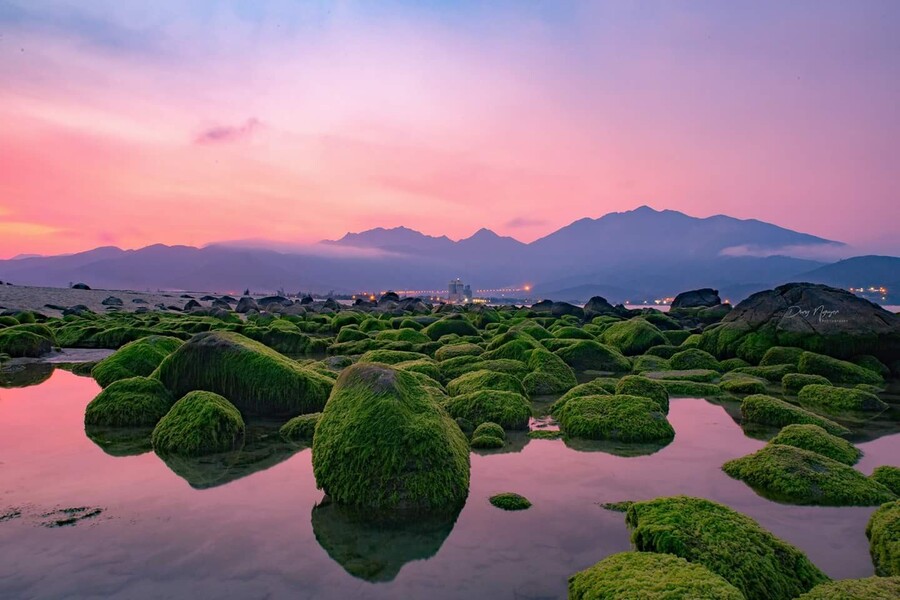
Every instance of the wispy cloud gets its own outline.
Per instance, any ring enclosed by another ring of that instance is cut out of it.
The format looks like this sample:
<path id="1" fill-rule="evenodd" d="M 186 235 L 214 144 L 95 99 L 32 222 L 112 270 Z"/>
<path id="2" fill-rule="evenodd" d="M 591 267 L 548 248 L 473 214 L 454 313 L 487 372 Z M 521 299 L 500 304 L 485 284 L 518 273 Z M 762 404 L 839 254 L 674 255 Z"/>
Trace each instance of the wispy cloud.
<path id="1" fill-rule="evenodd" d="M 773 247 L 764 247 L 753 245 L 741 245 L 728 247 L 721 250 L 719 255 L 733 257 L 759 257 L 786 256 L 816 260 L 836 260 L 855 255 L 853 249 L 845 244 L 836 242 L 831 243 L 781 246 Z"/>
<path id="2" fill-rule="evenodd" d="M 547 225 L 549 221 L 542 219 L 538 219 L 522 217 L 516 217 L 506 222 L 505 226 L 509 228 L 521 228 L 538 227 Z"/>
<path id="3" fill-rule="evenodd" d="M 209 128 L 200 133 L 195 139 L 195 143 L 201 145 L 208 145 L 234 142 L 251 136 L 255 130 L 262 126 L 261 122 L 255 118 L 250 118 L 241 125 L 237 126 L 228 126 L 222 125 Z"/>

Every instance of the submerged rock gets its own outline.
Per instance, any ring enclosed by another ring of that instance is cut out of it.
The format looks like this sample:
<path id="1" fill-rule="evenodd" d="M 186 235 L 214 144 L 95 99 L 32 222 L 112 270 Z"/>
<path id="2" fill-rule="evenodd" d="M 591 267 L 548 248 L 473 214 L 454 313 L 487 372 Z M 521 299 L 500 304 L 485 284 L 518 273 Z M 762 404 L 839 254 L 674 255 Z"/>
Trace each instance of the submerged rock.
<path id="1" fill-rule="evenodd" d="M 800 550 L 786 543 L 758 525 L 754 520 L 725 506 L 705 499 L 682 496 L 676 496 L 635 503 L 627 509 L 626 523 L 632 530 L 631 540 L 636 550 L 644 552 L 662 552 L 679 556 L 692 563 L 702 565 L 731 583 L 749 600 L 789 600 L 829 579 Z"/>
<path id="2" fill-rule="evenodd" d="M 461 430 L 413 374 L 382 365 L 361 363 L 348 367 L 339 377 L 317 427 L 313 445 L 313 467 L 317 485 L 338 504 L 380 511 L 410 510 L 427 511 L 455 511 L 461 507 L 468 493 L 469 477 L 469 451 L 467 442 Z"/>
<path id="3" fill-rule="evenodd" d="M 155 451 L 161 454 L 196 456 L 229 451 L 233 449 L 243 437 L 245 428 L 244 422 L 238 410 L 222 396 L 208 391 L 193 391 L 178 400 L 154 428 L 151 440 Z"/>
<path id="4" fill-rule="evenodd" d="M 677 556 L 652 552 L 622 552 L 608 557 L 590 567 L 571 576 L 568 582 L 568 600 L 634 599 L 639 600 L 711 599 L 722 600 L 744 600 L 744 595 L 726 580 L 700 564 L 694 564 Z"/>
<path id="5" fill-rule="evenodd" d="M 489 500 L 492 505 L 503 510 L 510 511 L 514 511 L 525 510 L 531 507 L 532 503 L 525 497 L 515 493 L 510 492 L 507 492 L 491 496 Z"/>

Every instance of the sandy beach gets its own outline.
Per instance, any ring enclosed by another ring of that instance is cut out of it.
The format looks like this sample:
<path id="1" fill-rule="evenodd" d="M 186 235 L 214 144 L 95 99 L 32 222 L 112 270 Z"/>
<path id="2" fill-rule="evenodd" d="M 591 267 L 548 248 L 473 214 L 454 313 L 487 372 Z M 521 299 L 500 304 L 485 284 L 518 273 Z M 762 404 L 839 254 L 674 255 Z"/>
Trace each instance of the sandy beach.
<path id="1" fill-rule="evenodd" d="M 132 312 L 143 306 L 158 311 L 157 304 L 181 308 L 191 299 L 180 297 L 184 292 L 141 292 L 125 290 L 104 290 L 96 289 L 86 290 L 67 288 L 37 287 L 9 285 L 0 285 L 0 310 L 23 310 L 36 311 L 49 316 L 60 316 L 62 311 L 61 307 L 83 305 L 98 313 L 111 312 L 113 308 L 122 311 Z M 111 296 L 122 300 L 122 305 L 110 308 L 102 303 Z M 207 292 L 188 292 L 187 294 L 199 301 Z M 203 301 L 204 306 L 210 304 Z"/>

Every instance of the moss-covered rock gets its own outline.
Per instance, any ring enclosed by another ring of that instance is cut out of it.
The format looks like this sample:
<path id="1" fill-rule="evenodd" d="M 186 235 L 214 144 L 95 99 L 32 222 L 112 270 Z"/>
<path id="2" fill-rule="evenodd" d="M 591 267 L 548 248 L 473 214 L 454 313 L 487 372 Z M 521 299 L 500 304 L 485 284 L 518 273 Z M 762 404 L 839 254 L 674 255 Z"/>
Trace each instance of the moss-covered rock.
<path id="1" fill-rule="evenodd" d="M 412 374 L 379 364 L 356 364 L 342 371 L 317 426 L 313 444 L 313 467 L 317 485 L 339 504 L 378 511 L 410 510 L 455 511 L 461 507 L 468 493 L 469 477 L 469 449 L 464 435 L 457 425 Z"/>
<path id="2" fill-rule="evenodd" d="M 158 379 L 177 397 L 193 390 L 207 390 L 228 398 L 243 414 L 273 417 L 291 417 L 299 414 L 322 411 L 333 383 L 330 378 L 312 369 L 304 367 L 260 343 L 233 332 L 208 332 L 196 335 L 163 360 L 153 376 Z"/>
<path id="3" fill-rule="evenodd" d="M 722 360 L 719 363 L 720 367 L 720 371 L 724 373 L 732 371 L 741 368 L 751 366 L 748 362 L 742 359 L 734 357 Z"/>
<path id="4" fill-rule="evenodd" d="M 391 365 L 397 364 L 403 362 L 412 361 L 428 357 L 418 352 L 383 349 L 377 349 L 365 352 L 359 359 L 359 362 L 374 362 Z"/>
<path id="5" fill-rule="evenodd" d="M 451 397 L 444 401 L 443 405 L 452 418 L 465 418 L 476 426 L 485 422 L 495 422 L 505 429 L 520 430 L 527 429 L 531 411 L 531 406 L 525 397 L 516 392 L 487 389 L 471 392 Z"/>
<path id="6" fill-rule="evenodd" d="M 556 412 L 556 417 L 566 435 L 572 437 L 595 440 L 609 440 L 627 442 L 663 442 L 671 440 L 674 436 L 674 431 L 656 401 L 642 396 L 617 395 L 588 396 L 570 399 Z"/>
<path id="7" fill-rule="evenodd" d="M 667 340 L 659 329 L 644 318 L 637 317 L 626 321 L 611 324 L 601 335 L 602 342 L 616 348 L 624 355 L 641 355 L 651 347 L 666 344 Z"/>
<path id="8" fill-rule="evenodd" d="M 829 385 L 812 384 L 802 388 L 798 394 L 799 401 L 804 405 L 823 409 L 830 411 L 870 411 L 879 412 L 885 410 L 889 406 L 875 395 L 869 392 L 857 389 L 836 387 Z"/>
<path id="9" fill-rule="evenodd" d="M 669 360 L 669 365 L 672 370 L 693 370 L 697 369 L 717 371 L 721 368 L 719 362 L 712 354 L 696 348 L 690 348 L 676 353 L 671 356 Z"/>
<path id="10" fill-rule="evenodd" d="M 883 485 L 889 489 L 895 494 L 900 496 L 900 467 L 894 466 L 884 465 L 876 468 L 870 477 L 875 481 Z"/>
<path id="11" fill-rule="evenodd" d="M 849 384 L 866 383 L 878 385 L 883 382 L 882 377 L 878 374 L 863 367 L 850 362 L 811 352 L 803 352 L 798 362 L 798 368 L 800 373 L 820 375 L 825 377 L 835 384 Z"/>
<path id="12" fill-rule="evenodd" d="M 672 370 L 668 360 L 654 355 L 643 355 L 634 358 L 632 366 L 632 371 L 635 373 L 639 373 L 659 371 L 665 371 Z"/>
<path id="13" fill-rule="evenodd" d="M 548 351 L 535 349 L 528 354 L 526 365 L 531 372 L 525 375 L 522 381 L 524 387 L 529 396 L 557 394 L 566 392 L 577 384 L 577 380 L 574 371 L 558 356 Z"/>
<path id="14" fill-rule="evenodd" d="M 415 344 L 427 343 L 433 340 L 429 336 L 422 332 L 411 328 L 404 328 L 393 330 L 385 330 L 376 334 L 375 339 L 378 340 L 400 341 L 409 342 Z"/>
<path id="15" fill-rule="evenodd" d="M 569 390 L 553 403 L 550 408 L 550 413 L 555 416 L 557 415 L 559 410 L 571 399 L 589 396 L 600 395 L 615 395 L 618 379 L 612 378 L 600 377 L 574 387 Z"/>
<path id="16" fill-rule="evenodd" d="M 717 371 L 705 369 L 691 369 L 689 370 L 679 370 L 655 371 L 645 372 L 643 376 L 653 379 L 664 379 L 672 381 L 684 381 L 706 383 L 712 382 L 720 377 Z"/>
<path id="17" fill-rule="evenodd" d="M 657 380 L 666 390 L 671 396 L 679 397 L 702 398 L 712 398 L 721 396 L 725 393 L 718 384 L 679 380 L 675 380 L 661 379 Z"/>
<path id="18" fill-rule="evenodd" d="M 466 342 L 443 346 L 435 352 L 435 360 L 442 361 L 461 356 L 479 356 L 484 352 L 484 348 L 475 344 Z"/>
<path id="19" fill-rule="evenodd" d="M 761 378 L 773 382 L 780 382 L 785 375 L 796 372 L 797 368 L 793 365 L 787 364 L 782 365 L 758 366 L 739 367 L 731 371 L 735 373 L 739 373 Z"/>
<path id="20" fill-rule="evenodd" d="M 486 370 L 477 370 L 457 377 L 448 383 L 447 389 L 450 396 L 456 396 L 484 390 L 492 390 L 514 392 L 524 396 L 525 391 L 521 383 L 516 377 L 503 373 Z"/>
<path id="21" fill-rule="evenodd" d="M 134 377 L 116 381 L 105 389 L 88 404 L 85 411 L 85 426 L 126 427 L 154 426 L 172 407 L 174 399 L 167 389 L 157 380 L 144 377 Z"/>
<path id="22" fill-rule="evenodd" d="M 721 467 L 730 476 L 743 481 L 763 495 L 776 500 L 795 504 L 841 506 L 872 506 L 897 498 L 890 490 L 866 477 L 851 467 L 820 454 L 792 446 L 771 444 L 752 454 L 726 463 Z"/>
<path id="23" fill-rule="evenodd" d="M 788 373 L 783 376 L 781 381 L 785 392 L 791 394 L 797 394 L 804 387 L 808 385 L 831 385 L 830 381 L 826 378 L 820 375 L 796 373 Z"/>
<path id="24" fill-rule="evenodd" d="M 576 371 L 585 371 L 590 370 L 612 372 L 627 372 L 631 370 L 631 362 L 617 350 L 595 341 L 580 340 L 567 347 L 556 351 L 555 354 L 561 358 L 566 364 Z"/>
<path id="25" fill-rule="evenodd" d="M 0 352 L 14 358 L 21 357 L 39 357 L 51 352 L 53 344 L 49 338 L 25 329 L 21 329 L 22 325 L 0 329 Z"/>
<path id="26" fill-rule="evenodd" d="M 369 338 L 368 334 L 354 327 L 343 327 L 335 338 L 336 343 L 352 342 L 370 339 Z"/>
<path id="27" fill-rule="evenodd" d="M 167 356 L 179 348 L 183 342 L 178 338 L 154 335 L 139 339 L 124 346 L 108 357 L 102 360 L 91 370 L 91 374 L 101 387 L 105 387 L 118 380 L 139 376 L 144 377 L 150 376 L 163 360 Z"/>
<path id="28" fill-rule="evenodd" d="M 509 492 L 505 492 L 490 497 L 489 501 L 494 506 L 503 510 L 510 511 L 514 511 L 525 510 L 531 507 L 532 503 L 525 497 L 515 493 Z"/>
<path id="29" fill-rule="evenodd" d="M 444 335 L 453 334 L 461 336 L 475 336 L 479 335 L 478 329 L 469 321 L 461 315 L 451 315 L 435 322 L 427 326 L 422 332 L 432 340 L 437 341 Z"/>
<path id="30" fill-rule="evenodd" d="M 502 440 L 506 440 L 506 434 L 503 426 L 494 422 L 481 422 L 475 429 L 472 435 L 473 439 L 475 438 L 487 436 L 488 437 L 494 437 Z"/>
<path id="31" fill-rule="evenodd" d="M 742 401 L 741 408 L 743 422 L 780 427 L 792 424 L 812 424 L 821 427 L 829 433 L 837 435 L 844 435 L 850 432 L 846 428 L 830 420 L 771 396 L 760 394 L 748 396 Z"/>
<path id="32" fill-rule="evenodd" d="M 502 439 L 495 436 L 484 435 L 478 436 L 473 436 L 470 444 L 471 448 L 484 450 L 499 449 L 505 447 L 505 441 Z"/>
<path id="33" fill-rule="evenodd" d="M 313 440 L 316 426 L 323 413 L 310 413 L 295 417 L 286 422 L 279 430 L 281 437 L 287 441 L 298 442 L 308 442 Z"/>
<path id="34" fill-rule="evenodd" d="M 829 433 L 819 426 L 810 424 L 792 424 L 784 427 L 769 443 L 792 446 L 817 453 L 847 465 L 855 465 L 862 455 L 861 451 L 848 441 Z"/>
<path id="35" fill-rule="evenodd" d="M 663 413 L 668 414 L 669 408 L 669 395 L 664 386 L 659 383 L 648 378 L 634 375 L 629 375 L 620 379 L 616 385 L 615 390 L 615 395 L 629 395 L 646 397 L 656 402 Z"/>
<path id="36" fill-rule="evenodd" d="M 807 593 L 799 596 L 797 600 L 895 600 L 900 597 L 900 577 L 881 577 L 875 576 L 862 579 L 851 579 L 835 581 L 818 585 Z"/>
<path id="37" fill-rule="evenodd" d="M 876 574 L 882 576 L 900 576 L 900 500 L 895 500 L 880 507 L 874 512 L 867 524 L 866 535 L 870 544 L 870 551 Z"/>
<path id="38" fill-rule="evenodd" d="M 723 376 L 719 385 L 725 391 L 734 394 L 761 394 L 767 392 L 767 382 L 761 378 L 755 377 L 741 373 L 730 372 Z"/>
<path id="39" fill-rule="evenodd" d="M 151 438 L 154 449 L 157 453 L 192 456 L 198 456 L 232 450 L 243 437 L 245 428 L 244 422 L 239 411 L 223 397 L 215 393 L 206 391 L 192 391 L 177 401 L 155 427 Z"/>
<path id="40" fill-rule="evenodd" d="M 552 331 L 552 334 L 559 339 L 582 339 L 593 340 L 595 337 L 585 330 L 581 328 L 573 326 L 563 326 Z"/>
<path id="41" fill-rule="evenodd" d="M 759 364 L 761 366 L 768 366 L 789 364 L 797 368 L 800 357 L 804 351 L 803 349 L 794 347 L 775 346 L 768 349 L 764 354 Z"/>
<path id="42" fill-rule="evenodd" d="M 702 565 L 731 583 L 749 600 L 789 600 L 821 583 L 828 582 L 827 576 L 814 566 L 801 551 L 777 538 L 750 518 L 722 505 L 705 499 L 676 496 L 635 503 L 627 509 L 626 522 L 632 530 L 632 542 L 638 551 L 656 552 L 674 554 L 692 563 Z"/>
<path id="43" fill-rule="evenodd" d="M 568 600 L 666 600 L 689 599 L 744 600 L 743 594 L 726 580 L 700 564 L 695 564 L 677 556 L 652 552 L 622 552 L 608 557 L 590 567 L 571 576 L 568 582 Z"/>

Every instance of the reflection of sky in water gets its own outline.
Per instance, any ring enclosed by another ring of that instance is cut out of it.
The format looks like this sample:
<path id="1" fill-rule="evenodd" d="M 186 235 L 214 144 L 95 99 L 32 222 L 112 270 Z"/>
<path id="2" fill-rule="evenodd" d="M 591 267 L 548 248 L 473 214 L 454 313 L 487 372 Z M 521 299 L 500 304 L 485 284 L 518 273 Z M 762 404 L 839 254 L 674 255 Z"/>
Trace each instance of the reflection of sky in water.
<path id="1" fill-rule="evenodd" d="M 768 502 L 718 470 L 723 461 L 749 453 L 764 443 L 746 437 L 721 407 L 699 400 L 673 400 L 670 419 L 677 433 L 673 443 L 652 455 L 629 458 L 568 448 L 562 441 L 529 440 L 518 453 L 472 454 L 472 484 L 469 499 L 448 537 L 442 528 L 424 528 L 420 538 L 395 537 L 410 546 L 380 555 L 377 536 L 365 529 L 354 541 L 351 528 L 319 530 L 335 559 L 316 541 L 310 514 L 323 495 L 315 487 L 308 449 L 261 456 L 272 467 L 209 489 L 195 489 L 152 453 L 122 457 L 111 457 L 83 434 L 83 408 L 99 389 L 93 381 L 58 370 L 40 386 L 0 390 L 0 512 L 18 506 L 24 517 L 0 523 L 0 597 L 113 596 L 135 598 L 163 597 L 418 598 L 564 598 L 567 576 L 612 553 L 630 548 L 622 514 L 604 510 L 595 503 L 682 493 L 707 497 L 728 504 L 807 552 L 812 560 L 834 578 L 859 577 L 873 574 L 863 527 L 874 508 L 818 508 L 785 506 Z M 36 525 L 36 516 L 60 507 L 103 506 L 105 513 L 71 528 L 47 529 Z M 864 473 L 897 459 L 900 436 L 894 435 L 861 445 L 866 454 L 859 466 Z M 359 571 L 361 558 L 389 565 L 382 580 L 408 560 L 390 582 L 372 583 L 351 575 L 336 561 L 349 555 Z M 535 504 L 528 512 L 506 513 L 489 506 L 487 497 L 502 490 L 522 493 Z"/>

